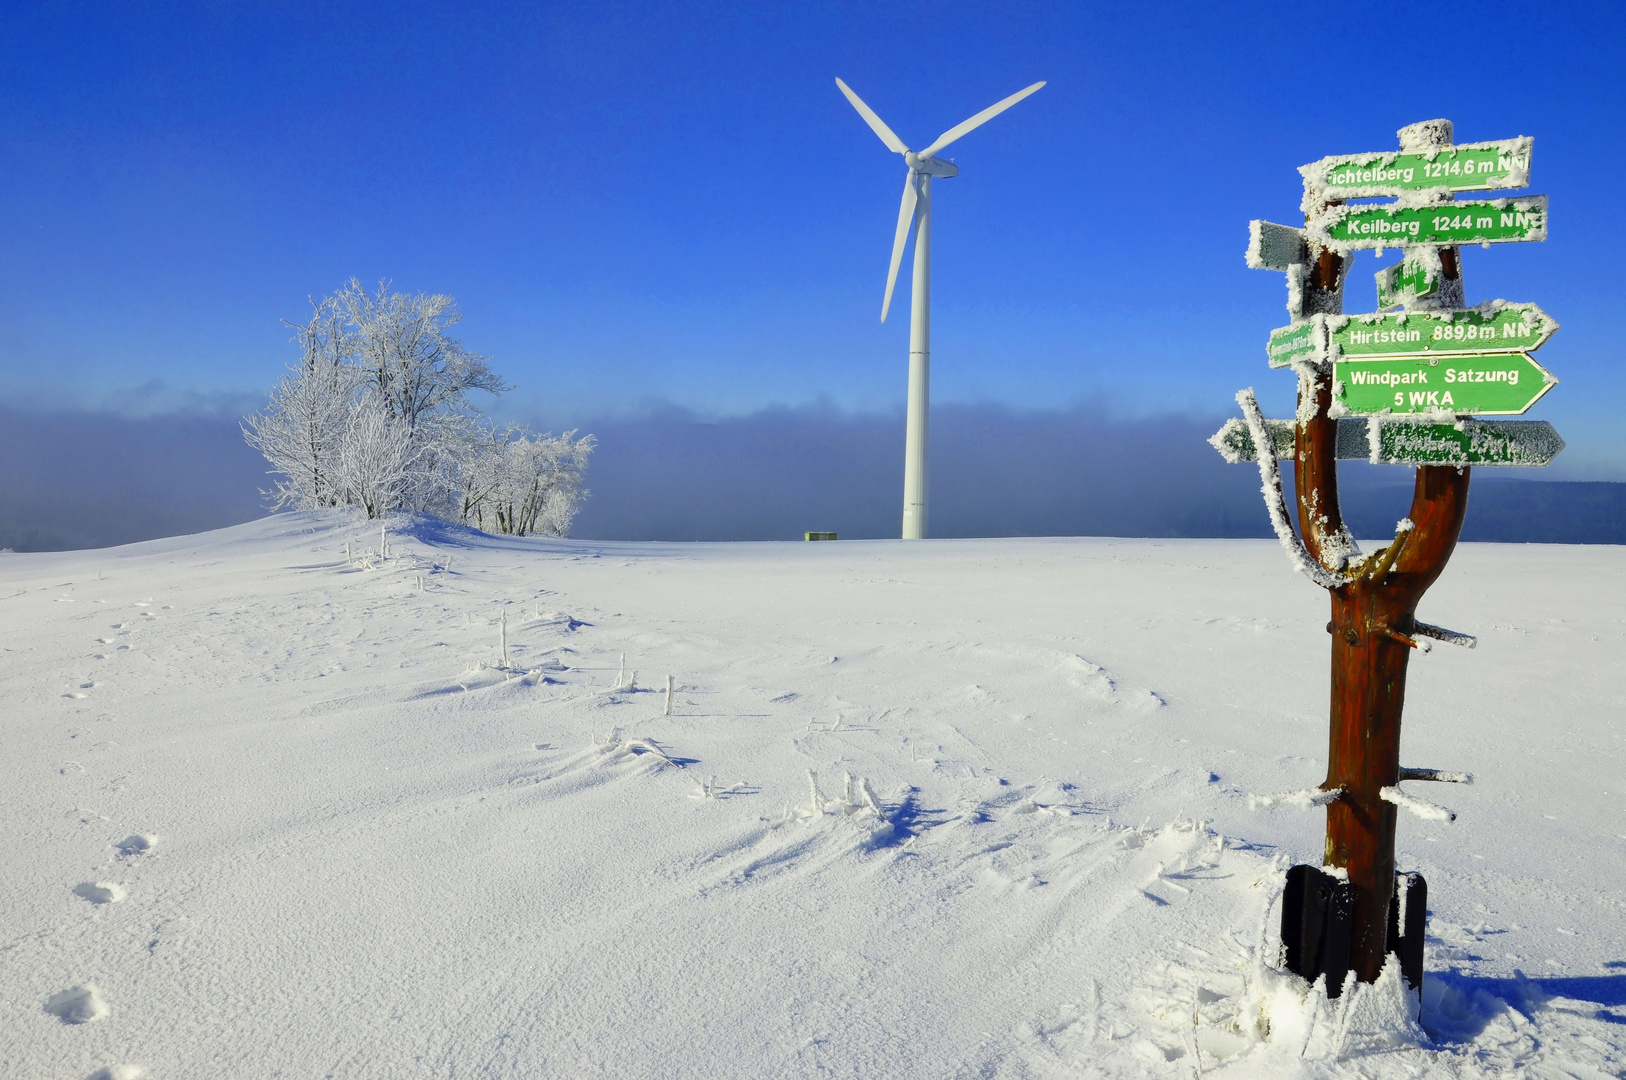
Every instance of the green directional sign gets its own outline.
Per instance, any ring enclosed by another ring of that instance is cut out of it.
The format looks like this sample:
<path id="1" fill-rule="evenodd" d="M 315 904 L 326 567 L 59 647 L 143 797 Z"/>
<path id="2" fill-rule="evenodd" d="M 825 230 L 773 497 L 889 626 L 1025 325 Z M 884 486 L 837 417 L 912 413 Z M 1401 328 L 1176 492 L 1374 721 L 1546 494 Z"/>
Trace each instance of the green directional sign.
<path id="1" fill-rule="evenodd" d="M 1528 187 L 1533 139 L 1526 136 L 1514 139 L 1453 146 L 1430 151 L 1414 152 L 1393 152 L 1332 156 L 1299 168 L 1306 187 L 1332 199 L 1396 196 L 1419 191 L 1459 192 Z"/>
<path id="2" fill-rule="evenodd" d="M 1436 265 L 1437 259 L 1416 258 L 1408 256 L 1400 262 L 1377 272 L 1376 277 L 1379 309 L 1384 310 L 1410 304 L 1419 299 L 1435 294 L 1439 289 L 1440 273 Z"/>
<path id="3" fill-rule="evenodd" d="M 1318 362 L 1325 353 L 1325 316 L 1317 315 L 1308 320 L 1272 331 L 1267 342 L 1267 354 L 1271 368 L 1281 368 L 1300 361 Z"/>
<path id="4" fill-rule="evenodd" d="M 1547 421 L 1465 420 L 1454 424 L 1391 420 L 1339 419 L 1335 455 L 1343 460 L 1362 459 L 1376 464 L 1411 465 L 1545 467 L 1565 448 L 1565 442 Z M 1209 441 L 1229 464 L 1250 464 L 1256 460 L 1254 445 L 1247 425 L 1233 417 Z M 1266 425 L 1279 460 L 1294 458 L 1294 421 L 1267 419 Z"/>
<path id="5" fill-rule="evenodd" d="M 1231 418 L 1209 441 L 1227 462 L 1233 464 L 1250 463 L 1256 461 L 1255 445 L 1248 427 L 1243 421 Z M 1368 457 L 1367 422 L 1363 419 L 1344 419 L 1338 421 L 1336 456 L 1341 459 L 1363 459 Z M 1266 420 L 1265 424 L 1278 459 L 1289 460 L 1295 456 L 1295 422 L 1290 420 Z"/>
<path id="6" fill-rule="evenodd" d="M 1517 353 L 1537 350 L 1559 329 L 1559 324 L 1536 305 L 1491 301 L 1468 310 L 1405 312 L 1326 317 L 1329 347 L 1341 358 L 1413 355 L 1439 356 L 1453 354 Z"/>
<path id="7" fill-rule="evenodd" d="M 1367 416 L 1385 413 L 1400 415 L 1443 411 L 1459 415 L 1516 415 L 1525 412 L 1558 381 L 1525 353 L 1480 355 L 1458 355 L 1435 358 L 1403 357 L 1378 360 L 1337 361 L 1334 365 L 1334 411 Z"/>
<path id="8" fill-rule="evenodd" d="M 1306 231 L 1314 243 L 1342 250 L 1389 248 L 1410 245 L 1432 244 L 1445 246 L 1546 240 L 1547 202 L 1546 196 L 1523 198 L 1465 201 L 1423 206 L 1369 205 L 1341 205 L 1330 207 L 1311 221 Z"/>
<path id="9" fill-rule="evenodd" d="M 1376 442 L 1367 460 L 1377 464 L 1468 466 L 1542 467 L 1548 465 L 1565 447 L 1564 441 L 1550 424 L 1544 421 L 1464 421 L 1457 424 L 1435 424 L 1400 421 L 1374 422 L 1370 424 L 1368 443 Z"/>

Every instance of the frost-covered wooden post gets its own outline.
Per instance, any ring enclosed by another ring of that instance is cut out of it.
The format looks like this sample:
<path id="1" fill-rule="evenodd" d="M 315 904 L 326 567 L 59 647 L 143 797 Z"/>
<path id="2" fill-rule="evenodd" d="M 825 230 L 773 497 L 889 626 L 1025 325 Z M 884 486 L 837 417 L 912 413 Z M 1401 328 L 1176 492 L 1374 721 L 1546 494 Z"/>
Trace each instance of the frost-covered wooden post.
<path id="1" fill-rule="evenodd" d="M 1472 645 L 1472 639 L 1417 622 L 1416 607 L 1455 549 L 1466 511 L 1471 465 L 1545 465 L 1564 445 L 1547 423 L 1471 420 L 1474 415 L 1523 412 L 1556 381 L 1528 356 L 1557 326 L 1535 306 L 1493 302 L 1465 310 L 1458 244 L 1545 239 L 1545 198 L 1457 202 L 1454 192 L 1527 186 L 1531 139 L 1453 146 L 1451 122 L 1435 119 L 1401 129 L 1399 152 L 1333 157 L 1305 166 L 1304 230 L 1253 222 L 1247 263 L 1287 273 L 1291 325 L 1271 333 L 1267 350 L 1273 367 L 1292 367 L 1299 375 L 1299 405 L 1293 422 L 1265 422 L 1250 390 L 1237 395 L 1247 421 L 1230 421 L 1212 441 L 1229 461 L 1257 460 L 1273 525 L 1296 566 L 1331 595 L 1331 687 L 1328 774 L 1300 803 L 1327 806 L 1324 865 L 1343 872 L 1347 886 L 1303 866 L 1297 882 L 1326 881 L 1314 917 L 1284 903 L 1283 930 L 1289 965 L 1308 977 L 1324 974 L 1335 997 L 1346 966 L 1363 982 L 1376 981 L 1390 952 L 1400 948 L 1408 981 L 1420 985 L 1422 911 L 1397 919 L 1394 849 L 1398 807 L 1444 816 L 1447 812 L 1400 792 L 1401 780 L 1463 780 L 1463 775 L 1400 766 L 1401 715 L 1410 653 L 1434 639 Z M 1389 545 L 1363 556 L 1341 518 L 1336 471 L 1339 457 L 1418 466 L 1411 510 Z M 1344 283 L 1356 249 L 1404 248 L 1403 262 L 1378 274 L 1379 306 L 1401 311 L 1344 316 Z M 1293 459 L 1298 532 L 1288 522 L 1276 458 Z M 1346 200 L 1394 196 L 1392 205 L 1352 204 Z"/>

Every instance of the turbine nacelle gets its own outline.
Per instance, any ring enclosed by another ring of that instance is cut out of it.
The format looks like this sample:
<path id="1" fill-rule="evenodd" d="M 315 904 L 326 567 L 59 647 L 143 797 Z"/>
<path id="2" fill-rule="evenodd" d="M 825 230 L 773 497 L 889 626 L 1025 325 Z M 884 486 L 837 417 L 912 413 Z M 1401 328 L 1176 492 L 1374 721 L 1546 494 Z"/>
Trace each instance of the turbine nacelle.
<path id="1" fill-rule="evenodd" d="M 923 157 L 911 151 L 904 154 L 904 158 L 911 172 L 941 178 L 948 178 L 958 175 L 958 166 L 952 162 L 935 157 Z"/>

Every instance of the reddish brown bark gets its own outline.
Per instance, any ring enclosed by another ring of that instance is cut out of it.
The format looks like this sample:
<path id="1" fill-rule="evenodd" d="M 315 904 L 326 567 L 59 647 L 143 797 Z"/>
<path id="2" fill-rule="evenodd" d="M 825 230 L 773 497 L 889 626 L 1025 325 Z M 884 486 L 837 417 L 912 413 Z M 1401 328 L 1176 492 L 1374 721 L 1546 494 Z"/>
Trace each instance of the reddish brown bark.
<path id="1" fill-rule="evenodd" d="M 1410 515 L 1414 527 L 1357 567 L 1353 582 L 1331 591 L 1331 682 L 1329 766 L 1323 789 L 1344 788 L 1342 797 L 1329 804 L 1324 864 L 1346 869 L 1355 894 L 1350 962 L 1360 981 L 1375 982 L 1388 955 L 1388 913 L 1394 887 L 1394 844 L 1397 807 L 1380 799 L 1379 790 L 1398 783 L 1401 718 L 1416 606 L 1427 589 L 1442 572 L 1457 542 L 1467 505 L 1469 469 L 1449 467 L 1419 467 Z M 1301 534 L 1311 555 L 1327 565 L 1344 532 L 1338 502 L 1336 463 L 1336 420 L 1327 415 L 1331 399 L 1330 374 L 1314 383 L 1314 415 L 1297 426 L 1295 484 Z M 1313 268 L 1311 287 L 1333 289 L 1343 261 L 1324 251 Z"/>

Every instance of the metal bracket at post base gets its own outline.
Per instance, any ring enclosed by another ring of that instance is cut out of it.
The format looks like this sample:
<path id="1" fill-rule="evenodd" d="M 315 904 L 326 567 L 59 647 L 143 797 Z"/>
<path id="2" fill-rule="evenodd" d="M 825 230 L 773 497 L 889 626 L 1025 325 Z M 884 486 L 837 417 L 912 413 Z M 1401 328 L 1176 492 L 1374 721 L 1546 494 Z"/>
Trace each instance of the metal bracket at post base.
<path id="1" fill-rule="evenodd" d="M 1287 871 L 1281 920 L 1281 938 L 1285 968 L 1311 983 L 1324 975 L 1328 998 L 1340 997 L 1351 967 L 1351 939 L 1354 893 L 1350 883 L 1309 865 L 1295 865 Z M 1398 874 L 1389 914 L 1388 951 L 1399 958 L 1402 975 L 1409 989 L 1420 993 L 1423 974 L 1423 951 L 1427 909 L 1427 884 L 1420 875 Z"/>

